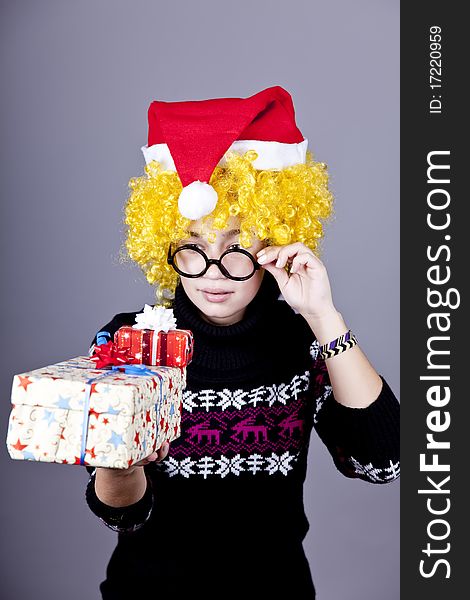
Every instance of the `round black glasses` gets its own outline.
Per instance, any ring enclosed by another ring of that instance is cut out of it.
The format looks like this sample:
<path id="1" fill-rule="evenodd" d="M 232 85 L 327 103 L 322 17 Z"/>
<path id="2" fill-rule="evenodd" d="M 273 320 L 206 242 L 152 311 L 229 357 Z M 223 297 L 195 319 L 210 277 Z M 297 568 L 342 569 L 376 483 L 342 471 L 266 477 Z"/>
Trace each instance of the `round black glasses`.
<path id="1" fill-rule="evenodd" d="M 219 259 L 209 259 L 202 249 L 193 244 L 187 244 L 179 247 L 172 253 L 170 244 L 167 261 L 180 276 L 191 278 L 197 278 L 203 276 L 207 271 L 211 264 L 216 264 L 224 276 L 230 279 L 238 281 L 243 281 L 251 278 L 260 267 L 253 256 L 246 250 L 239 248 L 229 249 L 222 253 Z"/>

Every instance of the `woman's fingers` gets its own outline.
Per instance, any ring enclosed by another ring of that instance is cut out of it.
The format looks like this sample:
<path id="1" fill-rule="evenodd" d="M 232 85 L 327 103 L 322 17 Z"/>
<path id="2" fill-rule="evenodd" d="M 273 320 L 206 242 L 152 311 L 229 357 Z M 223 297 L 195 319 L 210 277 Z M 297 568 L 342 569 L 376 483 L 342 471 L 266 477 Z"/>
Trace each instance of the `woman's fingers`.
<path id="1" fill-rule="evenodd" d="M 170 445 L 169 442 L 164 442 L 164 444 L 157 450 L 153 452 L 148 456 L 140 461 L 136 463 L 132 466 L 143 466 L 147 465 L 152 462 L 160 462 L 165 459 L 168 454 Z"/>
<path id="2" fill-rule="evenodd" d="M 157 451 L 157 455 L 156 462 L 160 462 L 165 459 L 169 451 L 169 446 L 170 446 L 169 442 L 165 442 Z"/>
<path id="3" fill-rule="evenodd" d="M 147 464 L 154 461 L 158 459 L 158 452 L 155 451 L 150 455 L 144 459 L 146 463 Z"/>
<path id="4" fill-rule="evenodd" d="M 310 267 L 319 266 L 323 266 L 323 264 L 308 247 L 301 243 L 297 242 L 286 246 L 269 246 L 260 251 L 257 255 L 257 261 L 264 266 L 275 261 L 275 266 L 278 268 L 284 268 L 291 261 L 291 267 L 290 272 L 292 272 L 292 266 L 296 263 L 299 265 L 308 265 Z M 302 259 L 298 258 L 302 255 Z"/>
<path id="5" fill-rule="evenodd" d="M 277 261 L 275 266 L 279 268 L 285 266 L 286 263 L 289 256 L 289 252 L 293 255 L 302 248 L 306 247 L 300 243 L 297 243 L 286 246 L 269 246 L 261 250 L 257 255 L 257 259 L 260 264 L 265 264 Z"/>
<path id="6" fill-rule="evenodd" d="M 276 267 L 281 268 L 285 267 L 289 259 L 293 258 L 301 252 L 308 250 L 304 244 L 299 243 L 295 243 L 285 246 L 281 247 L 279 251 L 276 263 Z"/>
<path id="7" fill-rule="evenodd" d="M 304 253 L 297 254 L 292 261 L 290 272 L 293 273 L 297 272 L 301 266 L 313 268 L 323 267 L 324 266 L 321 262 L 316 256 L 309 252 L 302 252 Z"/>

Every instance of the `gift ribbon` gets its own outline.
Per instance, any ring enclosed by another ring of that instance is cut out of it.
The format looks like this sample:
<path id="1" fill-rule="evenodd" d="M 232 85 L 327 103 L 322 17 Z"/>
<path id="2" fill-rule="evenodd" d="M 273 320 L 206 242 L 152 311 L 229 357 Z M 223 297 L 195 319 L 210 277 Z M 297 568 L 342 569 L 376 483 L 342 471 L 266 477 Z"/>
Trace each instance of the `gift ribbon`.
<path id="1" fill-rule="evenodd" d="M 167 361 L 167 349 L 168 333 L 166 333 L 162 332 L 161 339 L 161 350 L 160 352 L 161 362 L 166 363 Z"/>
<path id="2" fill-rule="evenodd" d="M 160 421 L 160 411 L 162 404 L 166 399 L 166 394 L 164 398 L 162 398 L 163 392 L 163 378 L 160 373 L 157 373 L 157 377 L 159 378 L 160 384 L 160 396 L 159 394 L 160 401 L 157 403 L 155 403 L 156 421 L 156 429 L 155 444 L 156 446 L 157 437 L 157 433 Z"/>
<path id="3" fill-rule="evenodd" d="M 106 344 L 111 338 L 112 337 L 110 333 L 106 331 L 101 331 L 96 334 L 96 345 L 99 345 Z"/>
<path id="4" fill-rule="evenodd" d="M 167 353 L 167 341 L 168 333 L 163 331 L 154 331 L 152 340 L 151 361 L 153 365 L 157 364 L 158 351 L 158 347 L 161 346 L 160 353 L 160 363 L 166 363 Z"/>
<path id="5" fill-rule="evenodd" d="M 107 341 L 109 342 L 94 346 L 93 355 L 89 358 L 96 363 L 96 368 L 102 368 L 111 365 L 126 365 L 132 357 L 127 349 L 121 349 L 112 341 Z"/>
<path id="6" fill-rule="evenodd" d="M 110 375 L 114 375 L 116 371 L 124 371 L 125 374 L 140 376 L 157 376 L 160 382 L 160 399 L 159 406 L 155 402 L 155 406 L 157 417 L 157 424 L 158 426 L 160 412 L 159 408 L 161 402 L 163 391 L 163 378 L 160 373 L 148 369 L 145 365 L 137 364 L 128 364 L 124 365 L 115 365 L 109 370 L 95 377 L 88 379 L 85 383 L 84 416 L 82 427 L 81 447 L 80 456 L 80 464 L 84 466 L 89 422 L 89 412 L 91 391 L 91 387 L 93 383 L 102 379 Z"/>
<path id="7" fill-rule="evenodd" d="M 124 371 L 125 374 L 136 375 L 160 375 L 147 368 L 147 366 L 142 364 L 125 364 L 123 365 L 116 365 L 112 366 L 111 371 Z"/>
<path id="8" fill-rule="evenodd" d="M 158 355 L 157 353 L 158 349 L 159 333 L 159 331 L 154 331 L 153 334 L 152 339 L 151 358 L 151 362 L 152 364 L 156 364 L 157 360 L 156 360 Z"/>

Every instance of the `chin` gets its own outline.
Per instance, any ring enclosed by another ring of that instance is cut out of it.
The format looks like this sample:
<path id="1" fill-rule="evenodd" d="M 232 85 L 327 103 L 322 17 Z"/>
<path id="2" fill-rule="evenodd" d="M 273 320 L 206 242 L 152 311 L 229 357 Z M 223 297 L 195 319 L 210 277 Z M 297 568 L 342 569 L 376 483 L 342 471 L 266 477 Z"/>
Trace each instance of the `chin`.
<path id="1" fill-rule="evenodd" d="M 214 303 L 198 298 L 197 302 L 193 301 L 199 310 L 203 319 L 217 325 L 230 325 L 242 320 L 247 305 L 239 302 L 235 303 L 227 301 L 219 303 Z"/>
<path id="2" fill-rule="evenodd" d="M 198 303 L 198 308 L 202 311 L 208 316 L 212 315 L 218 317 L 227 317 L 231 315 L 236 314 L 244 310 L 247 307 L 243 304 L 237 303 L 230 303 L 226 302 L 222 303 L 214 303 L 203 301 Z"/>

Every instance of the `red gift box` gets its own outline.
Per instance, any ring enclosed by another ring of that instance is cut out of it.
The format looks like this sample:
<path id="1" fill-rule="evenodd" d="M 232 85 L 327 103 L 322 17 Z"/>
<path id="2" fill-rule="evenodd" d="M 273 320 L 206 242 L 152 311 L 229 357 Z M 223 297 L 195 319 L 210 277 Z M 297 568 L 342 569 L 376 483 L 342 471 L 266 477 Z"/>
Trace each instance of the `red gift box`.
<path id="1" fill-rule="evenodd" d="M 162 331 L 157 332 L 151 329 L 137 329 L 130 326 L 123 326 L 117 330 L 114 336 L 114 341 L 118 349 L 126 350 L 133 358 L 128 362 L 156 366 L 183 367 L 188 365 L 192 358 L 193 352 L 193 333 L 188 330 L 176 329 L 170 330 L 166 333 Z"/>

